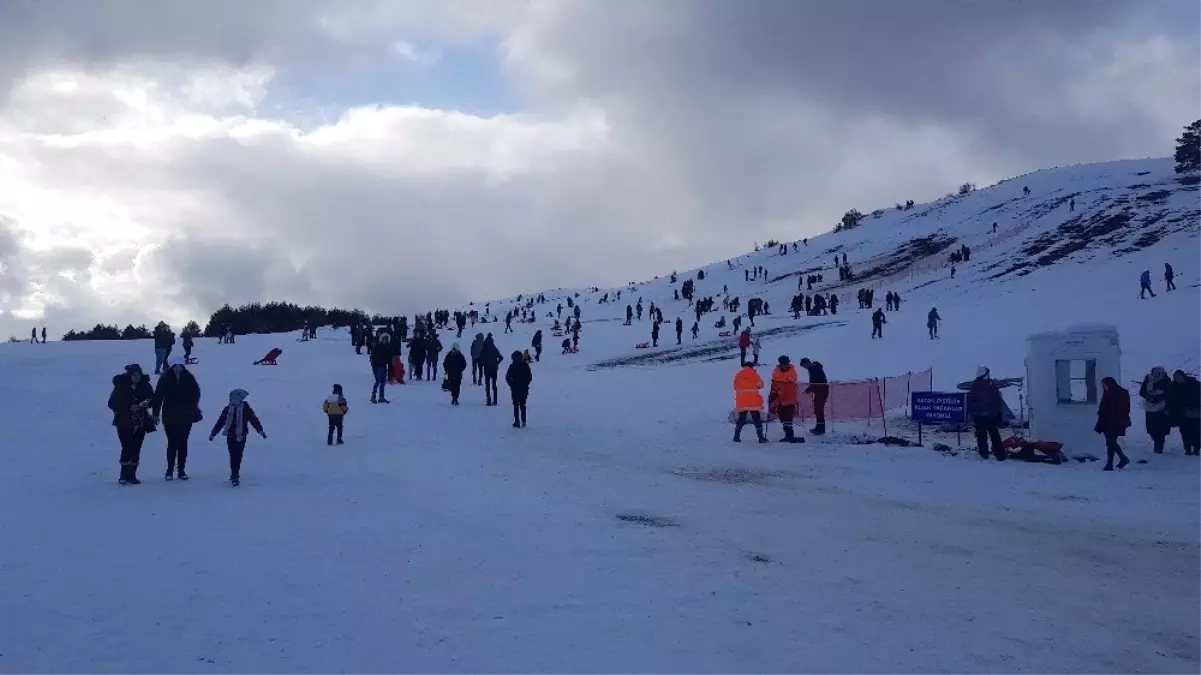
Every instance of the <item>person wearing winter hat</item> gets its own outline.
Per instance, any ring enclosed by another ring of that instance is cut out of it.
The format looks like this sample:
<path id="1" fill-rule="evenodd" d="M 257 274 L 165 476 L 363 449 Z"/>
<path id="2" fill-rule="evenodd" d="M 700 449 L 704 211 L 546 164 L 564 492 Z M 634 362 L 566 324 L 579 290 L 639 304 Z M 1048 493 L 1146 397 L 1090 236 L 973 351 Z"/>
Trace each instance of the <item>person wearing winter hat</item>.
<path id="1" fill-rule="evenodd" d="M 343 387 L 339 384 L 333 384 L 332 393 L 323 401 L 322 410 L 328 417 L 327 445 L 333 445 L 336 431 L 336 444 L 343 445 L 343 435 L 344 417 L 348 412 L 348 404 L 343 394 Z"/>
<path id="2" fill-rule="evenodd" d="M 229 481 L 234 486 L 240 485 L 240 469 L 250 426 L 263 438 L 267 438 L 260 421 L 254 411 L 246 401 L 249 393 L 242 389 L 235 389 L 229 393 L 229 405 L 224 408 L 212 429 L 209 438 L 210 443 L 220 433 L 226 437 L 229 455 L 231 475 Z"/>
<path id="3" fill-rule="evenodd" d="M 968 395 L 968 408 L 972 417 L 979 454 L 985 460 L 989 455 L 989 443 L 991 442 L 993 455 L 999 461 L 1007 460 L 1007 452 L 1002 443 L 999 430 L 999 425 L 1003 417 L 1004 405 L 999 389 L 991 379 L 989 368 L 979 365 Z"/>
<path id="4" fill-rule="evenodd" d="M 514 419 L 513 428 L 521 428 L 526 426 L 527 416 L 526 408 L 530 385 L 532 381 L 532 371 L 529 363 L 519 351 L 514 351 L 511 357 L 511 361 L 507 369 L 505 379 L 510 388 Z"/>
<path id="5" fill-rule="evenodd" d="M 467 367 L 467 359 L 460 350 L 460 345 L 456 342 L 443 359 L 443 367 L 447 383 L 447 388 L 450 392 L 452 405 L 459 405 L 459 398 L 461 390 L 463 374 Z"/>
<path id="6" fill-rule="evenodd" d="M 1153 452 L 1158 455 L 1163 453 L 1167 436 L 1171 433 L 1172 424 L 1168 409 L 1168 395 L 1171 385 L 1171 381 L 1163 367 L 1155 366 L 1145 378 L 1140 385 L 1139 395 L 1143 400 L 1143 405 L 1145 412 L 1145 424 L 1146 430 L 1153 442 Z"/>
<path id="7" fill-rule="evenodd" d="M 141 484 L 136 474 L 146 433 L 154 430 L 153 419 L 148 411 L 153 406 L 154 392 L 139 365 L 131 364 L 126 366 L 123 373 L 112 378 L 113 389 L 108 400 L 108 407 L 113 413 L 113 425 L 116 429 L 121 447 L 119 484 Z"/>

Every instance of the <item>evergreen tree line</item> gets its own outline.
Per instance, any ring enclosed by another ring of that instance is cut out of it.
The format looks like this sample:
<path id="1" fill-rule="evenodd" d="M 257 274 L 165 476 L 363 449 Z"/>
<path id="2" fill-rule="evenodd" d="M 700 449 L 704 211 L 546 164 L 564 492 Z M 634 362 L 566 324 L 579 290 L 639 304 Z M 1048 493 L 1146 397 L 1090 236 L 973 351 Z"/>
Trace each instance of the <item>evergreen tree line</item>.
<path id="1" fill-rule="evenodd" d="M 339 327 L 368 322 L 383 323 L 387 317 L 371 316 L 361 310 L 328 309 L 317 306 L 302 306 L 285 302 L 251 303 L 234 308 L 227 304 L 213 312 L 203 330 L 197 321 L 190 321 L 183 329 L 183 333 L 199 337 L 218 337 L 226 327 L 232 327 L 235 335 L 291 332 L 300 329 L 307 321 L 310 325 Z M 69 330 L 63 337 L 63 341 L 88 340 L 126 340 L 149 339 L 153 336 L 153 330 L 144 325 L 128 325 L 123 329 L 115 325 L 98 324 L 91 329 L 82 331 Z"/>

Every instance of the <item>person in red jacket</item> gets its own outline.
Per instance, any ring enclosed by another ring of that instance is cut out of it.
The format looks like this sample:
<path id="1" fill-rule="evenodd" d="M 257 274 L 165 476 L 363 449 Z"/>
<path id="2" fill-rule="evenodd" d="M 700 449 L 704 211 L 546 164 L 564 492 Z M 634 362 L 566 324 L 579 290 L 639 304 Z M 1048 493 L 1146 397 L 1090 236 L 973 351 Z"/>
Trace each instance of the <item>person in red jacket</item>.
<path id="1" fill-rule="evenodd" d="M 240 468 L 248 434 L 249 427 L 253 427 L 262 438 L 266 439 L 266 435 L 261 424 L 254 411 L 245 400 L 249 394 L 244 389 L 235 389 L 229 393 L 229 405 L 224 408 L 213 427 L 209 437 L 210 442 L 220 433 L 226 437 L 230 461 L 230 483 L 234 486 L 240 485 Z"/>
<path id="2" fill-rule="evenodd" d="M 1127 428 L 1131 425 L 1130 416 L 1130 396 L 1128 391 L 1119 385 L 1113 377 L 1106 377 L 1102 379 L 1103 392 L 1098 411 L 1098 420 L 1094 430 L 1105 437 L 1107 454 L 1107 462 L 1103 471 L 1114 471 L 1113 461 L 1116 454 L 1120 459 L 1117 468 L 1123 468 L 1129 464 L 1129 460 L 1118 444 L 1118 438 L 1125 436 Z"/>
<path id="3" fill-rule="evenodd" d="M 749 327 L 739 334 L 738 343 L 740 351 L 740 363 L 746 363 L 747 350 L 751 347 L 751 332 Z"/>

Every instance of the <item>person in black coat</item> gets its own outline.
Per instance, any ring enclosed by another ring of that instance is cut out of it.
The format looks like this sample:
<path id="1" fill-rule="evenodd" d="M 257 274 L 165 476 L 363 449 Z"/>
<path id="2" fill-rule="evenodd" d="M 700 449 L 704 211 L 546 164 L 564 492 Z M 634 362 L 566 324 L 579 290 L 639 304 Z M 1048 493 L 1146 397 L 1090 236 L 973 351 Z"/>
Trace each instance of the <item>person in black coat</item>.
<path id="1" fill-rule="evenodd" d="M 1195 378 L 1181 370 L 1176 370 L 1173 376 L 1168 398 L 1169 408 L 1174 425 L 1179 427 L 1180 433 L 1186 456 L 1201 456 L 1201 383 Z"/>
<path id="2" fill-rule="evenodd" d="M 184 350 L 184 358 L 185 362 L 190 361 L 192 352 L 194 345 L 194 339 L 192 334 L 185 332 L 182 338 L 182 346 Z"/>
<path id="3" fill-rule="evenodd" d="M 532 346 L 535 351 L 534 358 L 535 362 L 539 362 L 543 347 L 543 331 L 540 329 L 535 332 L 532 341 Z"/>
<path id="4" fill-rule="evenodd" d="M 438 358 L 443 350 L 443 346 L 437 336 L 436 330 L 429 335 L 426 345 L 426 350 L 425 354 L 426 358 L 427 379 L 433 381 L 437 379 L 438 375 Z"/>
<path id="5" fill-rule="evenodd" d="M 677 337 L 677 345 L 682 345 L 682 336 L 684 328 L 683 323 L 681 318 L 677 317 L 675 324 L 675 330 Z"/>
<path id="6" fill-rule="evenodd" d="M 153 413 L 156 422 L 161 422 L 167 439 L 167 466 L 165 480 L 173 480 L 173 471 L 177 470 L 178 479 L 188 480 L 185 469 L 188 452 L 188 441 L 192 427 L 200 418 L 199 406 L 201 392 L 195 377 L 181 363 L 175 363 L 168 368 L 159 379 L 154 396 Z"/>
<path id="7" fill-rule="evenodd" d="M 112 378 L 113 389 L 108 401 L 108 406 L 114 415 L 113 424 L 116 428 L 121 447 L 119 483 L 123 485 L 130 484 L 140 484 L 136 474 L 140 459 L 140 454 L 146 433 L 154 430 L 153 423 L 149 410 L 153 404 L 154 392 L 139 365 L 133 364 L 125 367 L 125 372 Z"/>
<path id="8" fill-rule="evenodd" d="M 804 392 L 813 396 L 813 405 L 816 422 L 814 428 L 809 431 L 814 435 L 821 435 L 825 433 L 825 409 L 829 396 L 829 386 L 827 377 L 824 371 L 824 367 L 820 362 L 812 361 L 807 358 L 802 358 L 798 364 L 807 370 L 809 383 Z"/>
<path id="9" fill-rule="evenodd" d="M 458 343 L 454 343 L 451 349 L 444 358 L 443 367 L 451 397 L 451 405 L 459 405 L 459 399 L 462 383 L 462 377 L 467 367 L 467 360 L 461 351 Z"/>
<path id="10" fill-rule="evenodd" d="M 388 372 L 394 353 L 392 347 L 390 334 L 384 333 L 379 336 L 377 343 L 370 353 L 369 359 L 374 378 L 372 392 L 370 400 L 373 403 L 389 403 L 385 395 L 385 389 L 388 377 Z M 418 380 L 420 371 L 418 367 Z"/>
<path id="11" fill-rule="evenodd" d="M 426 355 L 426 343 L 424 335 L 419 335 L 415 333 L 409 344 L 409 358 L 411 379 L 422 380 L 424 372 L 424 367 Z"/>
<path id="12" fill-rule="evenodd" d="M 503 361 L 503 357 L 496 346 L 492 335 L 490 332 L 485 338 L 480 357 L 484 374 L 484 383 L 486 395 L 486 406 L 493 406 L 498 405 L 498 393 L 497 384 L 499 364 Z"/>
<path id="13" fill-rule="evenodd" d="M 532 381 L 532 371 L 529 365 L 522 357 L 521 352 L 514 352 L 506 373 L 506 382 L 510 388 L 514 417 L 513 428 L 521 428 L 526 426 L 527 415 L 526 408 L 530 385 Z"/>

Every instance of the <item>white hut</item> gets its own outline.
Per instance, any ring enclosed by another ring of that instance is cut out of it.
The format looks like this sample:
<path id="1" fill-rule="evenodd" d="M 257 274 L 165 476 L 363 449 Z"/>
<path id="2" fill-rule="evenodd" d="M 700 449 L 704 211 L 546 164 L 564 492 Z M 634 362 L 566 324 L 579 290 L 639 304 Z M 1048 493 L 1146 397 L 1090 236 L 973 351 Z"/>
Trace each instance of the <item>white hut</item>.
<path id="1" fill-rule="evenodd" d="M 1102 391 L 1101 378 L 1112 377 L 1121 383 L 1119 335 L 1115 326 L 1100 324 L 1071 326 L 1067 330 L 1038 333 L 1028 337 L 1028 354 L 1026 359 L 1030 436 L 1032 440 L 1059 441 L 1068 452 L 1090 447 L 1100 447 L 1094 428 L 1097 418 L 1097 410 Z"/>

